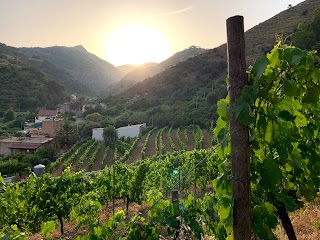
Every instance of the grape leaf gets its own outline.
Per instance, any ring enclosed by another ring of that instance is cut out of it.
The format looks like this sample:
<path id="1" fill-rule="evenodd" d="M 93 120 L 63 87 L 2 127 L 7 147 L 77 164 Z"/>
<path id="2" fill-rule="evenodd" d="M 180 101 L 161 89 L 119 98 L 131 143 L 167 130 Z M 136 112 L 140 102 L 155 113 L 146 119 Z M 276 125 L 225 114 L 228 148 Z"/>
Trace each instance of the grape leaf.
<path id="1" fill-rule="evenodd" d="M 261 78 L 266 68 L 270 62 L 270 60 L 264 55 L 260 57 L 259 57 L 254 64 L 251 72 L 255 75 L 258 80 Z"/>

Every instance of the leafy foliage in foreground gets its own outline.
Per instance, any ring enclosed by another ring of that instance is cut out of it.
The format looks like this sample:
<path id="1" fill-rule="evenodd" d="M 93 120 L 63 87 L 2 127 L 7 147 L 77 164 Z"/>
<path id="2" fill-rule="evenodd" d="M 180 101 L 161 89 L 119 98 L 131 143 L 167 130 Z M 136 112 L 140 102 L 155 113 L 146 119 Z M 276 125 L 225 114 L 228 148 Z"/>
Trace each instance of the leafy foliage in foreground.
<path id="1" fill-rule="evenodd" d="M 277 224 L 277 218 L 282 209 L 291 212 L 302 206 L 301 197 L 310 201 L 316 197 L 320 184 L 320 156 L 319 145 L 320 113 L 319 108 L 320 80 L 319 57 L 313 52 L 305 52 L 298 48 L 289 46 L 279 43 L 272 51 L 265 56 L 260 57 L 249 72 L 249 84 L 242 90 L 243 96 L 238 99 L 233 107 L 232 111 L 243 124 L 250 126 L 251 160 L 251 176 L 253 228 L 255 233 L 262 239 L 275 239 L 272 232 Z M 228 100 L 220 100 L 218 112 L 220 116 L 217 122 L 215 133 L 221 142 L 229 133 L 228 118 Z M 230 154 L 230 146 L 222 143 L 217 152 L 222 159 Z M 217 180 L 220 185 L 228 181 L 224 175 L 224 181 Z M 227 197 L 231 203 L 231 194 L 219 196 Z M 225 168 L 223 175 L 229 168 Z"/>

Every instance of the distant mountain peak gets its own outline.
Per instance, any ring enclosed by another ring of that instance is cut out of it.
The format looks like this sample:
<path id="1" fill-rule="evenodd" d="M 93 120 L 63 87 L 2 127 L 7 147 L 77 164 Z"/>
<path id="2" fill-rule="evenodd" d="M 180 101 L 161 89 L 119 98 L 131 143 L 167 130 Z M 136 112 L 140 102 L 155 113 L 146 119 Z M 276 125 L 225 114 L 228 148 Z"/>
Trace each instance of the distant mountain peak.
<path id="1" fill-rule="evenodd" d="M 81 45 L 76 45 L 78 46 L 74 46 L 73 48 L 81 51 L 87 52 L 87 50 Z"/>

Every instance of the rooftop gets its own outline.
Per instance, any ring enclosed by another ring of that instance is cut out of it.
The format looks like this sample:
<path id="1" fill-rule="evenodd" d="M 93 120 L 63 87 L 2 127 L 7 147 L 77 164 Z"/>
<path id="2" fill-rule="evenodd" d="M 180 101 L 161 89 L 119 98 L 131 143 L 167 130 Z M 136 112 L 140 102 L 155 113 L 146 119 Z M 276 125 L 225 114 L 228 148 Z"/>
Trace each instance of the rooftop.
<path id="1" fill-rule="evenodd" d="M 125 129 L 134 128 L 138 127 L 145 126 L 145 124 L 137 124 L 135 125 L 131 125 L 118 128 L 117 127 L 117 131 L 119 129 Z"/>
<path id="2" fill-rule="evenodd" d="M 9 138 L 0 140 L 0 142 L 6 143 L 19 144 L 43 144 L 49 142 L 53 140 L 53 138 L 35 137 L 11 137 L 13 138 Z"/>
<path id="3" fill-rule="evenodd" d="M 38 117 L 41 116 L 56 116 L 58 112 L 57 110 L 45 110 L 41 109 L 41 111 L 40 109 L 37 115 Z"/>

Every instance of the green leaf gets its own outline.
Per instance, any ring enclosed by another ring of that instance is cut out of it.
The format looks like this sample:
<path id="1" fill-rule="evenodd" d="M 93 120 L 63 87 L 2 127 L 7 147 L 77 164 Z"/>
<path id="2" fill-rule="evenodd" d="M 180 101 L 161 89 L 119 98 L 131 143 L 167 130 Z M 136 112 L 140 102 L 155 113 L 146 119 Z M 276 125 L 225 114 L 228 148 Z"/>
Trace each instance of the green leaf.
<path id="1" fill-rule="evenodd" d="M 286 208 L 289 212 L 293 212 L 294 211 L 299 207 L 297 203 L 298 203 L 297 199 L 295 197 L 291 196 L 285 191 L 283 192 L 277 193 L 275 194 L 275 198 L 280 202 L 284 204 Z"/>
<path id="2" fill-rule="evenodd" d="M 260 239 L 276 239 L 272 231 L 276 227 L 278 223 L 277 216 L 277 210 L 273 205 L 268 202 L 263 203 L 263 202 L 258 205 L 255 205 L 252 211 L 253 221 L 252 220 L 253 225 L 253 229 L 255 233 L 259 238 Z"/>
<path id="3" fill-rule="evenodd" d="M 179 221 L 176 217 L 172 216 L 168 217 L 168 219 L 167 217 L 166 222 L 168 225 L 169 226 L 173 228 L 178 228 L 179 226 Z"/>
<path id="4" fill-rule="evenodd" d="M 224 99 L 220 99 L 217 103 L 217 113 L 221 118 L 222 120 L 227 121 L 229 118 L 229 109 L 228 104 L 229 106 L 229 101 L 228 97 Z"/>
<path id="5" fill-rule="evenodd" d="M 298 112 L 297 111 L 296 117 L 294 123 L 295 121 L 296 126 L 300 128 L 300 127 L 307 126 L 308 122 L 308 121 L 304 115 L 302 113 Z"/>
<path id="6" fill-rule="evenodd" d="M 273 125 L 271 121 L 270 120 L 267 124 L 265 132 L 265 141 L 269 143 L 273 142 L 272 141 L 273 129 Z"/>
<path id="7" fill-rule="evenodd" d="M 48 222 L 43 222 L 41 225 L 41 234 L 47 235 L 46 234 L 55 230 L 56 225 L 54 221 L 46 221 Z"/>
<path id="8" fill-rule="evenodd" d="M 253 113 L 250 105 L 245 101 L 243 97 L 240 97 L 240 98 L 236 100 L 232 107 L 234 113 L 237 120 L 238 119 L 242 124 L 246 125 L 250 125 L 250 124 L 255 122 L 255 117 Z"/>
<path id="9" fill-rule="evenodd" d="M 287 79 L 285 79 L 283 85 L 284 83 L 284 94 L 285 94 L 290 97 L 294 97 L 297 94 L 298 90 L 296 83 L 294 81 Z"/>
<path id="10" fill-rule="evenodd" d="M 259 87 L 251 85 L 247 85 L 243 88 L 242 93 L 242 95 L 245 100 L 248 104 L 253 105 L 255 102 L 259 92 Z"/>
<path id="11" fill-rule="evenodd" d="M 294 66 L 300 63 L 300 62 L 303 57 L 303 53 L 301 49 L 294 47 L 289 47 L 284 50 L 283 59 L 287 61 L 291 66 Z"/>
<path id="12" fill-rule="evenodd" d="M 278 165 L 273 158 L 267 158 L 263 161 L 262 165 L 261 174 L 261 185 L 266 189 L 271 189 L 275 187 L 281 181 L 282 175 Z"/>
<path id="13" fill-rule="evenodd" d="M 260 79 L 269 63 L 270 63 L 269 59 L 264 55 L 258 58 L 253 66 L 251 73 L 255 75 L 258 80 Z"/>
<path id="14" fill-rule="evenodd" d="M 312 86 L 308 86 L 305 94 L 303 98 L 303 102 L 308 103 L 312 103 L 314 104 L 319 102 L 320 88 L 320 86 L 318 85 L 310 85 Z"/>
<path id="15" fill-rule="evenodd" d="M 228 218 L 230 214 L 231 210 L 231 207 L 220 207 L 218 210 L 218 215 L 219 213 L 220 220 L 224 220 Z"/>
<path id="16" fill-rule="evenodd" d="M 280 111 L 278 116 L 283 119 L 287 121 L 289 121 L 293 122 L 295 118 L 295 117 L 290 114 L 291 113 L 286 110 L 282 110 L 284 111 Z"/>

